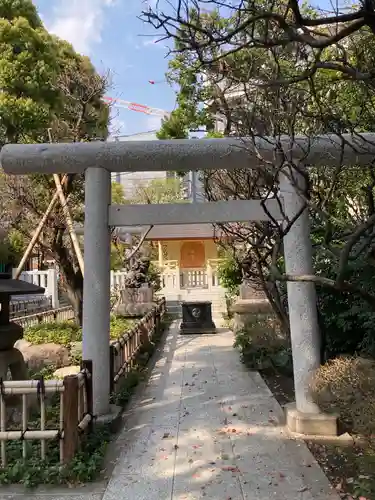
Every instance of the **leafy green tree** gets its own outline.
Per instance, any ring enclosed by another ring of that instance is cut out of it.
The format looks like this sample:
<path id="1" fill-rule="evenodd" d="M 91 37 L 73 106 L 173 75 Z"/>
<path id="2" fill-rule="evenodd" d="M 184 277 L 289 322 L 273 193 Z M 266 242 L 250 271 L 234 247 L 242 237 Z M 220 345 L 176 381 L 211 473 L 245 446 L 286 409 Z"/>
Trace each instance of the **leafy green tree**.
<path id="1" fill-rule="evenodd" d="M 108 85 L 108 75 L 99 75 L 88 59 L 76 53 L 68 43 L 49 34 L 43 26 L 34 6 L 27 0 L 3 0 L 0 5 L 0 134 L 0 144 L 11 142 L 48 142 L 50 138 L 54 141 L 88 141 L 94 139 L 106 139 L 108 133 L 109 109 L 102 99 Z M 3 177 L 2 182 L 2 220 L 23 237 L 25 242 L 29 241 L 41 217 L 44 213 L 56 189 L 52 178 L 42 175 L 33 175 L 26 178 Z M 66 221 L 59 204 L 47 220 L 38 244 L 42 252 L 51 256 L 59 266 L 62 277 L 62 286 L 74 308 L 77 323 L 82 321 L 82 299 L 83 279 L 69 235 Z M 77 223 L 83 222 L 83 176 L 68 175 L 64 187 L 73 221 Z"/>
<path id="2" fill-rule="evenodd" d="M 132 201 L 134 203 L 155 204 L 162 203 L 183 202 L 181 194 L 182 184 L 180 178 L 167 178 L 165 179 L 154 179 L 145 184 L 140 183 L 136 188 Z"/>
<path id="3" fill-rule="evenodd" d="M 233 7 L 232 14 L 219 19 L 217 9 L 208 13 L 192 9 L 188 13 L 189 25 L 180 17 L 172 30 L 173 19 L 168 20 L 169 35 L 175 39 L 175 56 L 170 65 L 174 83 L 180 87 L 182 95 L 170 125 L 177 131 L 195 126 L 197 113 L 203 108 L 211 119 L 218 113 L 224 118 L 223 134 L 252 137 L 265 134 L 277 142 L 284 133 L 294 138 L 298 133 L 309 137 L 322 133 L 333 133 L 340 137 L 345 132 L 374 131 L 374 89 L 370 81 L 360 75 L 371 75 L 374 67 L 375 41 L 372 29 L 358 27 L 345 35 L 345 45 L 333 42 L 327 30 L 327 45 L 323 42 L 319 54 L 299 37 L 292 43 L 286 38 L 285 44 L 267 45 L 266 40 L 276 40 L 283 31 L 278 23 L 281 13 L 287 25 L 293 20 L 293 10 L 288 2 L 274 2 L 271 7 L 262 1 L 244 2 L 241 14 Z M 361 349 L 372 335 L 368 327 L 374 320 L 375 296 L 371 256 L 373 247 L 375 176 L 373 166 L 348 169 L 341 165 L 335 168 L 325 166 L 310 168 L 310 184 L 305 196 L 313 224 L 315 275 L 310 277 L 318 286 L 322 326 L 326 334 L 326 354 Z M 260 282 L 286 330 L 288 326 L 287 310 L 285 306 L 285 281 L 291 278 L 285 275 L 282 253 L 283 228 L 276 223 L 262 223 L 229 225 L 221 227 L 233 243 L 230 249 L 247 278 Z M 210 173 L 206 177 L 206 194 L 209 200 L 277 197 L 277 177 L 280 167 L 266 162 L 261 169 Z M 306 19 L 319 19 L 319 13 L 305 6 L 300 10 Z M 219 33 L 233 37 L 217 44 Z M 348 325 L 345 348 L 342 335 L 344 323 Z M 348 74 L 349 66 L 358 70 L 357 77 Z M 148 20 L 164 19 L 160 11 Z M 271 13 L 275 22 L 267 22 L 265 12 Z M 257 21 L 251 19 L 256 4 L 258 11 Z M 354 329 L 359 332 L 356 340 L 350 333 Z M 185 113 L 185 109 L 193 109 L 196 114 Z M 191 82 L 186 93 L 186 82 Z"/>
<path id="4" fill-rule="evenodd" d="M 0 86 L 1 90 L 0 99 L 0 145 L 9 142 L 24 142 L 37 141 L 47 137 L 47 131 L 55 104 L 59 99 L 59 93 L 56 87 L 56 76 L 59 70 L 57 55 L 57 46 L 53 39 L 44 28 L 32 3 L 27 0 L 3 0 L 0 6 Z"/>
<path id="5" fill-rule="evenodd" d="M 219 265 L 218 270 L 218 274 L 220 281 L 221 285 L 226 289 L 230 297 L 235 297 L 239 291 L 239 287 L 242 282 L 243 278 L 242 273 L 242 268 L 238 260 L 234 259 L 232 255 L 228 251 L 224 255 L 223 261 Z"/>
<path id="6" fill-rule="evenodd" d="M 298 47 L 304 49 L 305 55 L 289 74 L 286 79 L 282 73 L 277 75 L 264 72 L 262 80 L 257 82 L 271 86 L 284 86 L 313 78 L 319 73 L 335 71 L 337 79 L 370 81 L 374 76 L 373 66 L 364 67 L 344 55 L 348 40 L 355 38 L 359 32 L 364 31 L 368 34 L 368 39 L 373 41 L 375 32 L 375 24 L 373 20 L 374 7 L 373 0 L 353 2 L 348 6 L 348 2 L 336 2 L 330 9 L 314 8 L 307 3 L 296 0 L 247 0 L 236 2 L 223 2 L 223 0 L 208 0 L 204 2 L 193 0 L 177 0 L 174 9 L 162 9 L 162 0 L 142 12 L 142 20 L 161 32 L 161 39 L 172 38 L 175 42 L 175 52 L 187 54 L 202 68 L 207 68 L 238 54 L 244 50 L 260 51 L 265 55 L 271 52 L 285 51 L 291 53 Z M 367 48 L 362 46 L 357 48 L 365 55 Z"/>

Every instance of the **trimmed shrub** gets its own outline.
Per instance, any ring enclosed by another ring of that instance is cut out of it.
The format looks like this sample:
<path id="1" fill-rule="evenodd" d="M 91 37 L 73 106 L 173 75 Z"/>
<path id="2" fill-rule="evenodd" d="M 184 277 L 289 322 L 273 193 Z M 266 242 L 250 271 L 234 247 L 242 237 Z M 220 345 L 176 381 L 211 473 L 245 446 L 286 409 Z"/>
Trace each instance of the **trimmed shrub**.
<path id="1" fill-rule="evenodd" d="M 235 345 L 240 351 L 242 360 L 250 369 L 257 370 L 272 368 L 286 375 L 292 375 L 293 371 L 291 350 L 289 340 L 282 332 L 280 326 L 277 321 L 273 316 L 265 314 L 254 314 L 252 322 L 247 324 L 247 328 L 236 333 Z"/>
<path id="2" fill-rule="evenodd" d="M 375 361 L 357 356 L 342 356 L 329 361 L 317 371 L 311 385 L 312 394 L 315 401 L 322 410 L 329 413 L 337 413 L 342 421 L 356 433 L 367 436 L 375 434 Z"/>
<path id="3" fill-rule="evenodd" d="M 116 316 L 112 315 L 110 319 L 110 335 L 111 339 L 116 339 L 120 337 L 128 331 L 130 331 L 139 320 L 140 319 L 131 319 L 121 316 Z"/>

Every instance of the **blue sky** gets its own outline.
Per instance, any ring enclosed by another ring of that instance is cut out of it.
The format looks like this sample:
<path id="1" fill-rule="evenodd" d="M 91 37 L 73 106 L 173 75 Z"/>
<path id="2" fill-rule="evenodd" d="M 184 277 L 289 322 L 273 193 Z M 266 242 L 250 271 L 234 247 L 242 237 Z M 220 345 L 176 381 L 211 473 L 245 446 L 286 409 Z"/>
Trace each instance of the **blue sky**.
<path id="1" fill-rule="evenodd" d="M 145 4 L 142 0 L 34 0 L 40 15 L 48 30 L 71 42 L 78 52 L 88 55 L 99 71 L 110 70 L 112 74 L 113 87 L 108 93 L 111 96 L 171 111 L 175 104 L 175 93 L 164 80 L 168 64 L 166 59 L 167 49 L 164 43 L 154 44 L 155 35 L 148 26 L 144 24 L 137 18 Z M 112 127 L 124 135 L 158 129 L 160 125 L 160 118 L 120 109 L 116 109 L 113 113 Z M 148 80 L 165 82 L 151 85 Z"/>
<path id="2" fill-rule="evenodd" d="M 99 71 L 111 70 L 113 85 L 109 95 L 138 103 L 171 111 L 175 104 L 175 93 L 164 80 L 168 65 L 166 57 L 167 49 L 164 42 L 155 44 L 155 34 L 148 25 L 143 24 L 137 17 L 148 4 L 154 6 L 157 0 L 34 0 L 45 25 L 50 31 L 71 42 L 77 51 L 89 56 Z M 158 129 L 160 125 L 160 118 L 117 108 L 113 113 L 112 125 L 114 130 L 121 134 L 133 134 Z M 336 0 L 316 0 L 312 3 L 322 8 L 329 8 L 330 4 L 336 5 Z M 154 85 L 148 84 L 149 79 L 160 83 Z"/>

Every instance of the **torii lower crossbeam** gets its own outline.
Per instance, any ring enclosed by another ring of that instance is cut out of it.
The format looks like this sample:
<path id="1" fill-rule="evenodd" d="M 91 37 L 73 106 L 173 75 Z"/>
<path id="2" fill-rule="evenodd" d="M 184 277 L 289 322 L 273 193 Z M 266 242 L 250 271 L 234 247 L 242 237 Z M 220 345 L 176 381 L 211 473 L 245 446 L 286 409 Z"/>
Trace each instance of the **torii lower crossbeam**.
<path id="1" fill-rule="evenodd" d="M 135 226 L 157 224 L 180 224 L 261 220 L 267 220 L 259 201 L 230 202 L 199 204 L 200 208 L 168 206 L 111 207 L 110 172 L 135 171 L 178 170 L 182 171 L 199 170 L 263 168 L 266 162 L 274 162 L 276 142 L 271 138 L 243 139 L 226 138 L 222 139 L 128 142 L 20 145 L 5 145 L 0 154 L 1 164 L 6 173 L 18 174 L 37 173 L 85 173 L 85 220 L 84 225 L 85 241 L 84 258 L 85 262 L 84 297 L 83 351 L 84 357 L 93 361 L 94 412 L 99 415 L 107 413 L 109 408 L 109 358 L 108 354 L 110 299 L 109 277 L 110 273 L 110 225 Z M 320 414 L 310 397 L 309 384 L 311 376 L 320 364 L 320 341 L 314 283 L 288 282 L 288 299 L 293 356 L 296 402 L 297 410 L 304 415 Z M 310 165 L 364 165 L 372 162 L 375 154 L 375 134 L 370 134 L 340 136 L 328 135 L 314 138 L 298 137 L 282 137 L 278 142 L 290 163 Z M 313 275 L 308 213 L 305 209 L 284 239 L 285 267 L 289 275 Z M 303 209 L 304 203 L 294 185 L 285 177 L 281 178 L 280 189 L 284 212 L 290 220 Z M 278 208 L 273 200 L 267 200 L 273 218 L 278 216 Z M 296 178 L 302 183 L 303 179 L 296 174 Z"/>

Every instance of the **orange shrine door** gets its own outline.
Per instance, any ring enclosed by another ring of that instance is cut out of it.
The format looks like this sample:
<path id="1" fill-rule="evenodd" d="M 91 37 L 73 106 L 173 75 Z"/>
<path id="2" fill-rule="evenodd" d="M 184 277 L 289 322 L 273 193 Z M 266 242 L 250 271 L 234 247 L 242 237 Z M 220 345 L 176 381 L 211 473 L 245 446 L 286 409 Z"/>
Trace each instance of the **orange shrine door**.
<path id="1" fill-rule="evenodd" d="M 203 243 L 198 241 L 187 241 L 182 244 L 180 252 L 180 268 L 184 269 L 199 268 L 205 268 L 205 247 Z"/>

